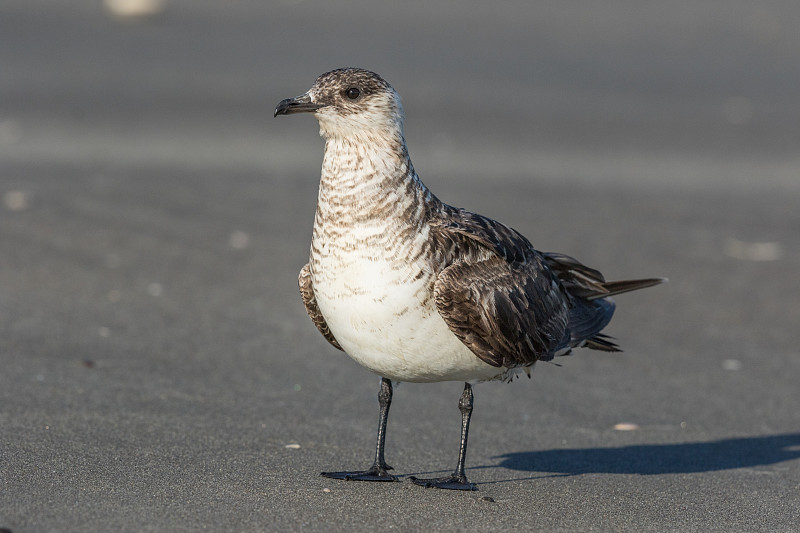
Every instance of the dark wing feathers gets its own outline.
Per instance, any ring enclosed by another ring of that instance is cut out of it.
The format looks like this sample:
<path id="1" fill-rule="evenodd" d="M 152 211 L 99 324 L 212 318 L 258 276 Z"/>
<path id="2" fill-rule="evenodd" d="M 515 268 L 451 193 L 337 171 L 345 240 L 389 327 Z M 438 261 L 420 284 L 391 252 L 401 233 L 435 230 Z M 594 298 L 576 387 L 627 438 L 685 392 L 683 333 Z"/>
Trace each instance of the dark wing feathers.
<path id="1" fill-rule="evenodd" d="M 438 310 L 453 333 L 481 359 L 494 366 L 529 366 L 539 359 L 551 359 L 556 352 L 573 347 L 583 346 L 604 351 L 620 351 L 610 338 L 600 333 L 613 317 L 615 305 L 609 296 L 658 284 L 666 280 L 659 278 L 607 282 L 602 273 L 564 254 L 538 252 L 524 236 L 501 223 L 465 210 L 446 206 L 432 225 L 438 241 L 455 245 L 454 262 L 440 273 L 435 284 L 435 299 Z M 485 249 L 495 254 L 489 258 L 474 251 L 475 246 Z"/>
<path id="2" fill-rule="evenodd" d="M 555 272 L 568 292 L 573 295 L 588 300 L 592 300 L 611 296 L 656 285 L 665 282 L 666 278 L 653 278 L 607 282 L 599 271 L 586 266 L 570 256 L 561 253 L 543 252 L 547 266 Z"/>
<path id="3" fill-rule="evenodd" d="M 512 367 L 532 364 L 539 358 L 553 354 L 564 337 L 569 316 L 567 304 L 541 266 L 534 263 L 509 263 L 498 256 L 473 263 L 457 263 L 446 268 L 439 274 L 433 289 L 438 311 L 455 335 L 483 361 L 497 367 Z"/>
<path id="4" fill-rule="evenodd" d="M 309 267 L 307 263 L 301 270 L 298 279 L 299 288 L 307 313 L 319 331 L 331 345 L 341 350 L 343 350 L 328 327 L 324 318 L 319 310 L 313 290 Z"/>
<path id="5" fill-rule="evenodd" d="M 439 312 L 453 333 L 481 359 L 491 365 L 508 367 L 529 366 L 540 358 L 551 359 L 555 352 L 568 344 L 569 301 L 552 272 L 543 264 L 543 258 L 523 235 L 498 222 L 465 210 L 446 207 L 439 217 L 433 221 L 434 240 L 452 246 L 451 264 L 439 273 L 434 288 L 435 301 Z"/>
<path id="6" fill-rule="evenodd" d="M 539 255 L 528 240 L 515 230 L 496 221 L 468 211 L 464 209 L 458 209 L 446 205 L 447 209 L 436 227 L 441 231 L 449 233 L 453 236 L 458 235 L 480 244 L 506 260 L 516 262 L 525 262 L 531 260 Z"/>
<path id="7" fill-rule="evenodd" d="M 604 286 L 606 282 L 602 273 L 595 269 L 585 266 L 577 260 L 565 254 L 546 252 L 542 254 L 548 267 L 555 272 L 567 292 L 579 298 L 587 298 L 591 296 L 604 295 L 608 293 Z"/>

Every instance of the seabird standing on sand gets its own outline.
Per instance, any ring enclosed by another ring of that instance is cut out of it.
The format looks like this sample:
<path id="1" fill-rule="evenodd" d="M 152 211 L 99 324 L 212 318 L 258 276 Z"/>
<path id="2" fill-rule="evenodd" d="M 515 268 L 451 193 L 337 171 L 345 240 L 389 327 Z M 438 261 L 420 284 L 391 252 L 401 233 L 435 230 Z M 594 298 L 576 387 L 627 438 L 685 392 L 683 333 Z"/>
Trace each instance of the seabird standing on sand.
<path id="1" fill-rule="evenodd" d="M 434 479 L 410 478 L 415 484 L 446 489 L 477 490 L 465 476 L 465 459 L 473 396 L 471 383 L 490 380 L 510 380 L 521 370 L 527 373 L 537 360 L 547 360 L 581 346 L 604 351 L 620 351 L 610 338 L 601 332 L 613 315 L 615 305 L 609 296 L 662 283 L 662 278 L 607 282 L 601 273 L 564 254 L 538 252 L 522 234 L 492 219 L 444 204 L 421 182 L 411 163 L 404 140 L 402 106 L 397 92 L 376 73 L 356 68 L 343 68 L 320 75 L 306 94 L 279 102 L 274 116 L 310 112 L 318 119 L 325 147 L 309 261 L 299 274 L 300 293 L 310 318 L 329 343 L 381 378 L 379 396 L 380 414 L 375 462 L 367 471 L 321 473 L 337 480 L 396 481 L 384 458 L 385 433 L 393 382 L 465 381 L 465 387 L 458 404 L 462 415 L 462 432 L 457 467 L 452 475 Z"/>

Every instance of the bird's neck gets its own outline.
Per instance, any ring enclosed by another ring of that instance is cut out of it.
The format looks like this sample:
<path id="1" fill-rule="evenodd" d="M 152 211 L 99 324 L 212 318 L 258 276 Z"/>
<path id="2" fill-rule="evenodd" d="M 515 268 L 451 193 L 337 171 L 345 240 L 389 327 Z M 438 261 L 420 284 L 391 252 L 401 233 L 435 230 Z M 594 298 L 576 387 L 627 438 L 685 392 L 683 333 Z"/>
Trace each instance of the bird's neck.
<path id="1" fill-rule="evenodd" d="M 359 220 L 391 217 L 399 208 L 404 210 L 421 201 L 427 196 L 427 190 L 415 174 L 402 135 L 372 137 L 368 133 L 360 136 L 330 137 L 326 139 L 319 194 L 319 208 L 326 210 L 329 216 L 340 219 L 344 217 Z"/>

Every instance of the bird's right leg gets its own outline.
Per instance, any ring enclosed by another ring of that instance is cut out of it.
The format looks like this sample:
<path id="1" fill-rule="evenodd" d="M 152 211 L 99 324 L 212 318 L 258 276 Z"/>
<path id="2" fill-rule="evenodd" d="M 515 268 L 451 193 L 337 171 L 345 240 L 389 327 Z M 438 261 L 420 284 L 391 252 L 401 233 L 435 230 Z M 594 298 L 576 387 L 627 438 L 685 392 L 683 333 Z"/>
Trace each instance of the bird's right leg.
<path id="1" fill-rule="evenodd" d="M 397 477 L 390 474 L 387 472 L 393 468 L 386 463 L 384 457 L 385 437 L 389 408 L 391 404 L 393 391 L 391 380 L 386 378 L 382 378 L 378 397 L 380 409 L 375 462 L 371 467 L 364 471 L 338 472 L 322 472 L 321 475 L 327 477 L 335 479 L 367 481 L 396 481 Z"/>

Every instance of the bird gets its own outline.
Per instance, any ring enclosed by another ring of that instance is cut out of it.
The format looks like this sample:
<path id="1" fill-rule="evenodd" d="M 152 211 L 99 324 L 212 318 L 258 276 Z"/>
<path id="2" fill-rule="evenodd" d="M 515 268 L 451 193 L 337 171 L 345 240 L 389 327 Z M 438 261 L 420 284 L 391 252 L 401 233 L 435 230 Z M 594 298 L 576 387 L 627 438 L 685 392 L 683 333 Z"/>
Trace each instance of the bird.
<path id="1" fill-rule="evenodd" d="M 473 383 L 496 380 L 510 381 L 523 372 L 529 376 L 535 362 L 547 361 L 581 347 L 610 352 L 621 351 L 612 337 L 602 333 L 616 309 L 611 296 L 663 283 L 664 277 L 607 282 L 602 274 L 566 254 L 537 251 L 524 235 L 496 220 L 441 202 L 420 180 L 409 157 L 404 135 L 404 113 L 399 94 L 378 74 L 361 68 L 347 67 L 326 72 L 302 95 L 278 102 L 273 116 L 309 113 L 316 117 L 325 146 L 308 263 L 300 270 L 298 285 L 306 311 L 319 332 L 332 345 L 381 378 L 378 396 L 379 418 L 375 459 L 367 470 L 321 472 L 322 477 L 361 481 L 397 481 L 385 459 L 386 426 L 395 382 L 430 383 L 448 381 L 465 382 L 458 404 L 461 415 L 461 437 L 456 468 L 451 475 L 433 478 L 408 477 L 415 485 L 452 490 L 478 490 L 467 478 L 465 468 L 470 419 L 474 404 Z"/>

